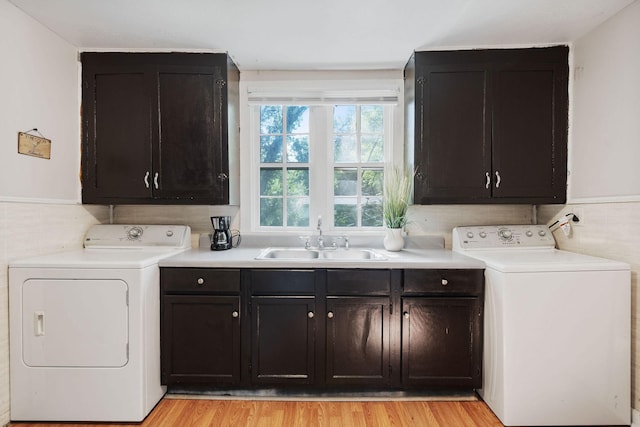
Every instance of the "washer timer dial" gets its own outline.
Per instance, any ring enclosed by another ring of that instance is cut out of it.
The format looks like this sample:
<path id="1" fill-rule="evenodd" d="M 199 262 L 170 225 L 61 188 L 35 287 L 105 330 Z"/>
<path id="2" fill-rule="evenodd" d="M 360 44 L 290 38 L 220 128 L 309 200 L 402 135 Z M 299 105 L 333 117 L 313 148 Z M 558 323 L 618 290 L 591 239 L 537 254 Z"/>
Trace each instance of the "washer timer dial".
<path id="1" fill-rule="evenodd" d="M 143 230 L 141 227 L 135 226 L 127 230 L 127 238 L 130 240 L 140 240 L 143 234 Z"/>

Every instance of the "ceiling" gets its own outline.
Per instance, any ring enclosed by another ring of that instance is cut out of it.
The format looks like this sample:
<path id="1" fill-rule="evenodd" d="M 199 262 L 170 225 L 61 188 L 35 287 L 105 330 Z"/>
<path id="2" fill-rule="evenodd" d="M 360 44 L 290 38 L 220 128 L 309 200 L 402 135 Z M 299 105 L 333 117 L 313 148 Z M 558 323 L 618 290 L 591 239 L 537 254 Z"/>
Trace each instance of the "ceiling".
<path id="1" fill-rule="evenodd" d="M 500 46 L 527 46 L 565 43 L 575 40 L 635 0 L 107 0 L 8 0 L 80 50 L 183 50 L 228 51 L 241 70 L 393 69 L 401 69 L 412 52 L 418 50 Z"/>

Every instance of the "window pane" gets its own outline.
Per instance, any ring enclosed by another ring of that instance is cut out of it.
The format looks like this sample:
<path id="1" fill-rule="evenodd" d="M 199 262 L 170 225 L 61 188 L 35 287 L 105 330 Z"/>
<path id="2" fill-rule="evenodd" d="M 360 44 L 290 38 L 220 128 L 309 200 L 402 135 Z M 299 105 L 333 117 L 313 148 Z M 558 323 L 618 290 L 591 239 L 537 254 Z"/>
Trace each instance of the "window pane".
<path id="1" fill-rule="evenodd" d="M 287 162 L 309 163 L 309 139 L 307 135 L 302 136 L 287 136 Z"/>
<path id="2" fill-rule="evenodd" d="M 383 133 L 383 107 L 380 105 L 367 105 L 365 106 L 361 106 L 361 132 L 366 133 Z"/>
<path id="3" fill-rule="evenodd" d="M 383 191 L 384 174 L 382 169 L 366 169 L 362 171 L 362 196 L 381 196 Z"/>
<path id="4" fill-rule="evenodd" d="M 334 169 L 334 196 L 353 196 L 357 195 L 357 169 Z"/>
<path id="5" fill-rule="evenodd" d="M 365 197 L 363 201 L 362 208 L 362 226 L 367 227 L 381 227 L 383 224 L 383 218 L 382 199 L 379 197 Z"/>
<path id="6" fill-rule="evenodd" d="M 287 169 L 287 196 L 309 196 L 309 173 L 308 169 Z"/>
<path id="7" fill-rule="evenodd" d="M 357 143 L 355 135 L 334 135 L 334 161 L 338 163 L 341 162 L 353 162 L 357 161 Z"/>
<path id="8" fill-rule="evenodd" d="M 262 105 L 260 111 L 260 134 L 278 134 L 283 132 L 283 128 L 282 124 L 283 120 L 282 106 Z"/>
<path id="9" fill-rule="evenodd" d="M 276 169 L 260 168 L 260 195 L 263 196 L 281 196 L 283 193 L 283 173 L 282 169 Z"/>
<path id="10" fill-rule="evenodd" d="M 287 133 L 309 133 L 309 106 L 287 106 Z"/>
<path id="11" fill-rule="evenodd" d="M 305 197 L 306 198 L 287 198 L 287 226 L 300 227 L 309 227 L 309 198 Z"/>
<path id="12" fill-rule="evenodd" d="M 334 201 L 334 225 L 337 227 L 357 227 L 357 201 L 355 198 L 351 199 L 345 199 L 336 198 Z"/>
<path id="13" fill-rule="evenodd" d="M 339 105 L 334 107 L 334 133 L 352 133 L 356 132 L 356 105 Z"/>
<path id="14" fill-rule="evenodd" d="M 261 163 L 278 163 L 282 162 L 282 136 L 274 136 L 264 135 L 260 137 L 260 158 Z"/>
<path id="15" fill-rule="evenodd" d="M 383 134 L 364 135 L 364 133 L 361 137 L 361 162 L 384 162 L 384 151 Z"/>
<path id="16" fill-rule="evenodd" d="M 282 198 L 260 198 L 260 226 L 283 226 L 283 202 Z"/>

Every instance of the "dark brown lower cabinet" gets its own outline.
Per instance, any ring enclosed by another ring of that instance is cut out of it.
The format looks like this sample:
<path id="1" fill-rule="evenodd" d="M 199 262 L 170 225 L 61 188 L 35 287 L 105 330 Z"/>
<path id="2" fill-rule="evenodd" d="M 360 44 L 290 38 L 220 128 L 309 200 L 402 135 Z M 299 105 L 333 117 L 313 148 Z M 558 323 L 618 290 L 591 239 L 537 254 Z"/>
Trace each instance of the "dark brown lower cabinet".
<path id="1" fill-rule="evenodd" d="M 167 384 L 188 384 L 211 383 L 230 385 L 238 384 L 240 380 L 240 296 L 183 295 L 168 295 L 163 298 L 162 329 L 162 383 Z"/>
<path id="2" fill-rule="evenodd" d="M 390 367 L 389 326 L 390 328 L 389 311 L 390 303 L 388 297 L 327 297 L 326 306 L 327 311 L 326 328 L 326 384 L 337 385 L 347 384 L 354 385 L 384 385 L 389 384 L 391 371 Z"/>
<path id="3" fill-rule="evenodd" d="M 481 386 L 480 358 L 477 353 L 480 322 L 480 301 L 475 297 L 440 298 L 418 297 L 403 298 L 402 333 L 403 337 L 402 352 L 403 367 L 402 372 L 402 384 L 410 386 L 424 385 L 433 386 L 450 386 L 474 388 Z"/>
<path id="4" fill-rule="evenodd" d="M 367 388 L 388 389 L 442 388 L 468 390 L 480 387 L 482 379 L 482 317 L 484 294 L 483 270 L 421 269 L 394 270 L 386 269 L 245 269 L 161 268 L 162 305 L 161 318 L 161 383 L 180 389 L 209 387 L 228 388 L 285 388 L 358 390 Z"/>
<path id="5" fill-rule="evenodd" d="M 251 300 L 252 310 L 252 322 L 251 379 L 254 384 L 273 385 L 298 384 L 313 384 L 315 380 L 315 297 L 253 296 Z"/>

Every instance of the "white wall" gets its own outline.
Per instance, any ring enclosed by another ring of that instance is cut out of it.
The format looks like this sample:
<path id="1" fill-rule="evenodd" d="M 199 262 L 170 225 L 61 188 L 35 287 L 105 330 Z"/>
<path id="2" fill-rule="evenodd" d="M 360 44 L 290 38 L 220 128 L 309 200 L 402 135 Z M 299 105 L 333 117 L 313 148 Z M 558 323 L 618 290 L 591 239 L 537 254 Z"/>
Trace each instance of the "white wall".
<path id="1" fill-rule="evenodd" d="M 636 1 L 614 17 L 573 43 L 573 53 L 574 73 L 572 103 L 571 148 L 569 154 L 569 201 L 579 203 L 614 201 L 640 201 L 640 122 L 639 118 L 640 102 L 640 2 Z"/>
<path id="2" fill-rule="evenodd" d="M 76 49 L 24 14 L 5 0 L 0 0 L 0 115 L 0 426 L 9 423 L 9 397 L 8 264 L 11 260 L 44 253 L 81 248 L 86 229 L 92 224 L 108 221 L 108 208 L 101 206 L 79 206 L 79 164 L 80 160 L 79 117 L 79 85 Z M 17 154 L 17 133 L 36 127 L 52 142 L 51 161 Z"/>
<path id="3" fill-rule="evenodd" d="M 623 200 L 640 200 L 640 93 L 640 1 L 636 1 L 603 24 L 575 42 L 574 64 L 584 69 L 578 72 L 571 100 L 574 118 L 569 144 L 573 161 L 571 165 L 572 199 L 566 206 L 540 206 L 538 218 L 540 222 L 549 224 L 567 212 L 580 212 L 581 221 L 567 238 L 560 232 L 554 232 L 559 248 L 628 262 L 632 269 L 632 407 L 640 409 L 640 296 L 638 279 L 640 272 L 640 245 L 637 240 L 640 233 L 640 202 Z"/>
<path id="4" fill-rule="evenodd" d="M 77 49 L 64 41 L 5 0 L 0 0 L 0 52 L 2 59 L 0 76 L 0 201 L 38 200 L 51 202 L 78 203 L 80 199 L 80 144 L 80 118 Z M 37 127 L 39 132 L 51 141 L 51 160 L 43 159 L 16 153 L 18 131 L 26 131 Z"/>

